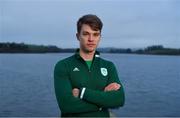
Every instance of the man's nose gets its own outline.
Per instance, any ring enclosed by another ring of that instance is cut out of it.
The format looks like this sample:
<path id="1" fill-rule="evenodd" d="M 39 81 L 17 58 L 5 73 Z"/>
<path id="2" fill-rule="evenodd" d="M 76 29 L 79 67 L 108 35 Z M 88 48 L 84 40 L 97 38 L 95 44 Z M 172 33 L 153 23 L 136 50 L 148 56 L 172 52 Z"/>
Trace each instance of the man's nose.
<path id="1" fill-rule="evenodd" d="M 93 35 L 89 35 L 88 41 L 93 41 Z"/>

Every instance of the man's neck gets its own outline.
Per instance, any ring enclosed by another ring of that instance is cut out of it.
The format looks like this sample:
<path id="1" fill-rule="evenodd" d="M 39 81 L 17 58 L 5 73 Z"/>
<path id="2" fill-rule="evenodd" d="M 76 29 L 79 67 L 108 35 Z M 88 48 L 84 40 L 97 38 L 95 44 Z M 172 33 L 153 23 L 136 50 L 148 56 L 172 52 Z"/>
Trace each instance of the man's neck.
<path id="1" fill-rule="evenodd" d="M 91 60 L 93 60 L 94 55 L 95 51 L 91 52 L 84 52 L 84 51 L 80 49 L 80 53 L 79 51 L 81 57 L 86 61 Z"/>

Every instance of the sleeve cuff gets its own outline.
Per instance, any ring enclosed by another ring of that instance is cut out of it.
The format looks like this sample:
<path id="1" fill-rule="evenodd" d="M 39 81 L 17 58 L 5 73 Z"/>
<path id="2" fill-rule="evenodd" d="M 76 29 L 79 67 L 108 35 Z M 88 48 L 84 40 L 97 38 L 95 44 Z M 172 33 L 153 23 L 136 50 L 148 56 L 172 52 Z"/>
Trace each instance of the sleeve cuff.
<path id="1" fill-rule="evenodd" d="M 80 95 L 80 99 L 84 99 L 83 98 L 85 91 L 86 88 L 82 88 L 81 94 Z"/>

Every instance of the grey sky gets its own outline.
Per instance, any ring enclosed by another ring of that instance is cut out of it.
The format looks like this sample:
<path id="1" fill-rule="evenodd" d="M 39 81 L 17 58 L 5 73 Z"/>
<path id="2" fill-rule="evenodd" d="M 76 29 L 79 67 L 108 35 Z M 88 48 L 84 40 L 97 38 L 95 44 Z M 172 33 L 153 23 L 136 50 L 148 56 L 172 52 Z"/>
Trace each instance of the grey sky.
<path id="1" fill-rule="evenodd" d="M 145 47 L 151 45 L 161 44 L 167 47 L 180 48 L 180 0 L 0 0 L 0 8 L 1 12 L 0 21 L 0 41 L 5 42 L 21 42 L 34 44 L 55 45 L 65 48 L 70 47 L 78 47 L 78 42 L 75 37 L 76 29 L 76 22 L 80 16 L 90 13 L 95 14 L 101 18 L 104 24 L 102 34 L 101 42 L 99 47 L 107 47 L 130 48 Z"/>

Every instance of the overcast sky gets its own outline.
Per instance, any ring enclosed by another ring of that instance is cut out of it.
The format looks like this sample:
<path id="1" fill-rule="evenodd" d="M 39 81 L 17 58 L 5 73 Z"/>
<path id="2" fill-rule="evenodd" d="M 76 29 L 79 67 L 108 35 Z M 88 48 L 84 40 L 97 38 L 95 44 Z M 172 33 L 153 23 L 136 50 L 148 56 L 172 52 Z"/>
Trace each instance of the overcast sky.
<path id="1" fill-rule="evenodd" d="M 95 14 L 100 17 L 104 24 L 102 32 L 102 36 L 100 44 L 100 47 L 107 47 L 130 48 L 140 48 L 145 47 L 151 45 L 162 45 L 166 47 L 180 48 L 180 0 L 0 0 L 0 8 L 1 12 L 0 19 L 0 42 L 16 42 L 21 43 L 21 42 L 34 44 L 53 45 L 63 48 L 78 47 L 79 44 L 75 37 L 76 31 L 76 23 L 79 17 L 85 14 Z"/>

